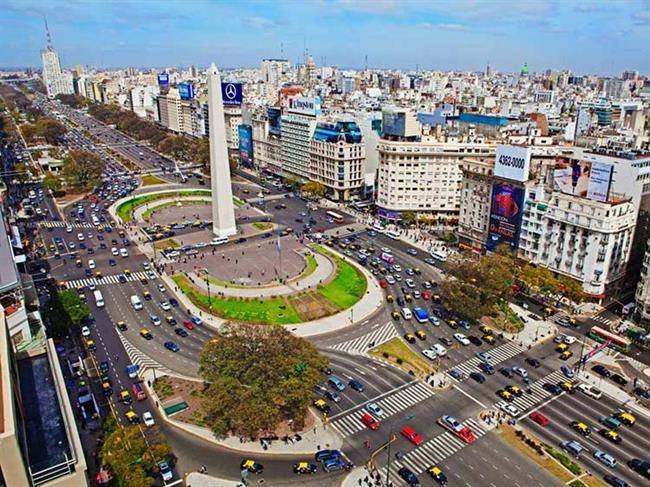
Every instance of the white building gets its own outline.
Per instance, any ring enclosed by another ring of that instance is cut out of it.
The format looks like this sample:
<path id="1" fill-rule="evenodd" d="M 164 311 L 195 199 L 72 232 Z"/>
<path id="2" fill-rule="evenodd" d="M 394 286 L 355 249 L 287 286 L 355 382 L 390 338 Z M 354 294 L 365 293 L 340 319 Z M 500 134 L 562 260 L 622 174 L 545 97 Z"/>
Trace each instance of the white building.
<path id="1" fill-rule="evenodd" d="M 316 124 L 316 118 L 310 116 L 294 114 L 282 115 L 281 122 L 281 153 L 282 171 L 283 175 L 296 177 L 301 181 L 309 181 L 311 173 L 311 141 Z"/>
<path id="2" fill-rule="evenodd" d="M 290 69 L 290 62 L 286 59 L 263 59 L 261 63 L 261 76 L 264 83 L 274 86 L 278 86 L 285 75 Z"/>
<path id="3" fill-rule="evenodd" d="M 41 57 L 43 69 L 42 75 L 44 84 L 46 88 L 48 97 L 54 97 L 60 94 L 74 94 L 73 82 L 71 73 L 62 71 L 58 54 L 52 47 L 48 48 L 41 50 Z"/>

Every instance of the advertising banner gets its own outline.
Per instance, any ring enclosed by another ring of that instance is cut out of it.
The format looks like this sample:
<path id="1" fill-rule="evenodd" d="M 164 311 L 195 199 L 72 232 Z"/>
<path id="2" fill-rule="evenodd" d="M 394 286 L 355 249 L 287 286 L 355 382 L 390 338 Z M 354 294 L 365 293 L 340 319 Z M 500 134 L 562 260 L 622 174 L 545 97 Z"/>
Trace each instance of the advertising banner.
<path id="1" fill-rule="evenodd" d="M 589 179 L 587 193 L 587 198 L 597 201 L 605 202 L 608 200 L 613 171 L 613 166 L 610 164 L 595 162 L 592 163 L 591 172 Z"/>
<path id="2" fill-rule="evenodd" d="M 239 149 L 240 161 L 245 167 L 252 168 L 254 164 L 253 148 L 252 127 L 246 124 L 243 124 L 238 126 L 239 144 Z"/>
<path id="3" fill-rule="evenodd" d="M 223 103 L 224 106 L 237 105 L 241 105 L 243 101 L 243 92 L 241 83 L 221 83 Z"/>
<path id="4" fill-rule="evenodd" d="M 293 113 L 315 116 L 321 114 L 321 101 L 319 97 L 306 97 L 296 96 L 288 99 L 288 112 Z"/>
<path id="5" fill-rule="evenodd" d="M 194 98 L 194 88 L 193 84 L 189 83 L 179 83 L 178 87 L 180 98 L 184 100 L 189 100 Z"/>
<path id="6" fill-rule="evenodd" d="M 609 164 L 579 160 L 561 159 L 553 172 L 553 186 L 556 191 L 577 196 L 586 197 L 592 200 L 606 202 L 609 196 L 613 171 L 613 166 Z"/>
<path id="7" fill-rule="evenodd" d="M 405 136 L 406 128 L 406 116 L 404 112 L 393 111 L 389 110 L 384 110 L 382 113 L 382 134 L 401 137 Z"/>
<path id="8" fill-rule="evenodd" d="M 494 176 L 516 181 L 522 182 L 527 180 L 529 176 L 530 166 L 531 151 L 529 147 L 524 147 L 504 145 L 497 145 L 496 150 L 496 155 L 494 171 Z"/>
<path id="9" fill-rule="evenodd" d="M 159 73 L 157 77 L 159 86 L 160 85 L 168 85 L 169 83 L 169 75 L 166 73 Z"/>
<path id="10" fill-rule="evenodd" d="M 493 192 L 489 225 L 488 238 L 486 244 L 486 250 L 491 251 L 501 244 L 508 244 L 511 249 L 517 249 L 520 234 L 525 192 L 523 188 L 503 183 L 495 182 L 493 186 Z"/>
<path id="11" fill-rule="evenodd" d="M 267 107 L 267 115 L 269 122 L 269 130 L 268 128 L 269 135 L 280 137 L 281 135 L 281 109 L 274 107 Z"/>

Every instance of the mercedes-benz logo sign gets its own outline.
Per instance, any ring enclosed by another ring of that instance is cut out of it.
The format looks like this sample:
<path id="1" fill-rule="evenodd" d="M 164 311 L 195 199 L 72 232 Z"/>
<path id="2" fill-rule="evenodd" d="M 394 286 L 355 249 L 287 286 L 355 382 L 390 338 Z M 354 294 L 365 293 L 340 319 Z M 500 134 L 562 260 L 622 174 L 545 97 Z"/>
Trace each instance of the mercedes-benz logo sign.
<path id="1" fill-rule="evenodd" d="M 235 85 L 233 84 L 227 84 L 225 88 L 225 93 L 227 98 L 231 100 L 236 98 L 237 90 Z"/>

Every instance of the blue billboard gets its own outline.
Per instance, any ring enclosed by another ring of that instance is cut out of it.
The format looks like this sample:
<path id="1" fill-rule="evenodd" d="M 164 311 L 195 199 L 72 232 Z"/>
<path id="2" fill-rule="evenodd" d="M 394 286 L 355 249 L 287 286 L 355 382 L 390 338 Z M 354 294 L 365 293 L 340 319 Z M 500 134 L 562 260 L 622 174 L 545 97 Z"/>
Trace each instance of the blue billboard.
<path id="1" fill-rule="evenodd" d="M 267 115 L 269 122 L 269 130 L 268 128 L 269 135 L 280 137 L 281 135 L 281 117 L 282 113 L 280 108 L 274 107 L 267 107 Z"/>
<path id="2" fill-rule="evenodd" d="M 241 83 L 223 83 L 223 81 L 221 86 L 222 90 L 223 106 L 233 105 L 241 105 L 243 100 L 243 92 Z"/>
<path id="3" fill-rule="evenodd" d="M 161 73 L 157 75 L 158 84 L 161 85 L 168 85 L 169 83 L 169 74 L 167 73 Z"/>
<path id="4" fill-rule="evenodd" d="M 179 94 L 181 99 L 188 100 L 193 99 L 195 94 L 194 89 L 194 87 L 192 83 L 180 83 L 178 86 Z"/>
<path id="5" fill-rule="evenodd" d="M 240 162 L 247 168 L 253 168 L 254 162 L 252 129 L 251 125 L 245 124 L 238 125 L 239 147 Z"/>
<path id="6" fill-rule="evenodd" d="M 384 110 L 382 113 L 382 127 L 384 135 L 397 136 L 402 137 L 406 135 L 406 114 L 403 112 Z"/>
<path id="7" fill-rule="evenodd" d="M 489 221 L 488 238 L 486 244 L 486 250 L 493 251 L 499 244 L 507 244 L 513 250 L 517 249 L 521 228 L 525 192 L 524 188 L 505 183 L 495 182 L 493 186 L 493 191 L 491 203 L 491 211 Z"/>

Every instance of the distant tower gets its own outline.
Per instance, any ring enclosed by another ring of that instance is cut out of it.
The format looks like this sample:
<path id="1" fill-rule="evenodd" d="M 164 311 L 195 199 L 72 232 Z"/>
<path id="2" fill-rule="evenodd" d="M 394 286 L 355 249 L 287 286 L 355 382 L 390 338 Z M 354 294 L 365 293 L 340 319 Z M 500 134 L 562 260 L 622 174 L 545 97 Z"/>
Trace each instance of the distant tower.
<path id="1" fill-rule="evenodd" d="M 529 69 L 527 63 L 525 62 L 521 69 L 520 74 L 522 76 L 528 76 L 529 72 Z"/>
<path id="2" fill-rule="evenodd" d="M 53 47 L 51 35 L 48 26 L 46 18 L 44 19 L 47 39 L 47 47 L 41 50 L 41 59 L 43 68 L 42 73 L 43 82 L 46 88 L 47 93 L 49 97 L 54 97 L 59 94 L 71 94 L 74 92 L 72 78 L 72 74 L 62 71 L 59 56 L 57 52 Z"/>
<path id="3" fill-rule="evenodd" d="M 237 233 L 235 221 L 231 179 L 226 140 L 226 132 L 220 74 L 214 62 L 209 68 L 207 80 L 208 90 L 208 101 L 210 166 L 212 198 L 213 232 L 220 237 L 233 235 Z"/>
<path id="4" fill-rule="evenodd" d="M 487 78 L 491 77 L 492 73 L 492 70 L 489 61 L 488 61 L 485 73 L 485 75 Z"/>

